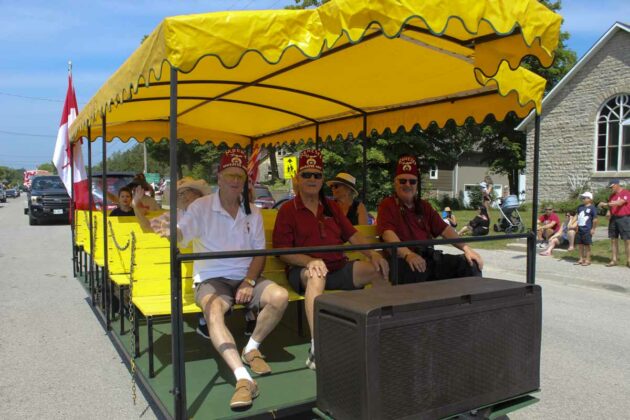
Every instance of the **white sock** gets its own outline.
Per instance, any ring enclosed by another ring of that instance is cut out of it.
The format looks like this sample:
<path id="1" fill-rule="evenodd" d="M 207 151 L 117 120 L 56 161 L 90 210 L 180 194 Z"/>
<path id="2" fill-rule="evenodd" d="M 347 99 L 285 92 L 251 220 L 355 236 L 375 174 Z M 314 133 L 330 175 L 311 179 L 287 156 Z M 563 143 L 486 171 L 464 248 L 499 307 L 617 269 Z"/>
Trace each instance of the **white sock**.
<path id="1" fill-rule="evenodd" d="M 240 367 L 234 370 L 234 374 L 235 376 L 237 381 L 241 379 L 246 379 L 252 382 L 254 382 L 252 378 L 245 367 Z"/>
<path id="2" fill-rule="evenodd" d="M 249 341 L 245 348 L 244 349 L 243 353 L 246 354 L 252 350 L 257 349 L 259 348 L 260 344 L 260 343 L 254 340 L 254 339 L 250 337 Z"/>
<path id="3" fill-rule="evenodd" d="M 314 356 L 315 354 L 315 350 L 314 339 L 311 339 L 311 352 Z"/>

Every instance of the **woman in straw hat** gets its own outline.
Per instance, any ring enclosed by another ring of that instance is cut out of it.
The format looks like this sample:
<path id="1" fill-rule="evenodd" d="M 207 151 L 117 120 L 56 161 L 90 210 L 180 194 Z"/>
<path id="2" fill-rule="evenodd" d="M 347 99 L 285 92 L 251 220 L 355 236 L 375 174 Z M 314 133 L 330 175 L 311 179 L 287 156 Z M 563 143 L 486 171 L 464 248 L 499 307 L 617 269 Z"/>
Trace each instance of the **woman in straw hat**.
<path id="1" fill-rule="evenodd" d="M 332 179 L 327 181 L 327 185 L 331 188 L 334 199 L 347 217 L 353 225 L 364 225 L 368 224 L 368 214 L 365 205 L 357 199 L 358 193 L 356 186 L 356 178 L 347 173 L 341 172 Z"/>

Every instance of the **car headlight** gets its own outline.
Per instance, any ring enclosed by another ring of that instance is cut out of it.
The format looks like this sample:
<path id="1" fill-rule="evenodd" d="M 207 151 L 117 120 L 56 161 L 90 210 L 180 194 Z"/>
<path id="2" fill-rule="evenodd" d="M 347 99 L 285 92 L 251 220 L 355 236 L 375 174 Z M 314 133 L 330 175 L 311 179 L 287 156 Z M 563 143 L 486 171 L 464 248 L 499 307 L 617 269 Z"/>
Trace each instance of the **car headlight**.
<path id="1" fill-rule="evenodd" d="M 40 196 L 31 196 L 31 203 L 33 204 L 37 204 L 42 202 L 40 201 L 42 201 Z"/>

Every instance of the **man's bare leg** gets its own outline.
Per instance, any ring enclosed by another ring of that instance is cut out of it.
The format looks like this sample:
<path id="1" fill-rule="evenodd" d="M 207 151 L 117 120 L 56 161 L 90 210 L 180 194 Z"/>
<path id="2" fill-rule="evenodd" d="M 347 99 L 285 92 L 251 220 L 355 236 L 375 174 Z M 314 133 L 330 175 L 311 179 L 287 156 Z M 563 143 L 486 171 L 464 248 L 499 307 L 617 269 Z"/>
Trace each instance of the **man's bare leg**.
<path id="1" fill-rule="evenodd" d="M 204 309 L 204 315 L 207 321 L 210 338 L 214 347 L 233 371 L 240 367 L 244 367 L 239 356 L 233 336 L 227 328 L 225 324 L 225 313 L 230 309 L 228 304 L 217 295 L 207 295 L 202 299 L 201 303 Z"/>
<path id="2" fill-rule="evenodd" d="M 615 265 L 618 261 L 618 255 L 619 251 L 618 246 L 618 239 L 612 237 L 611 241 L 612 257 L 610 263 L 615 263 Z"/>
<path id="3" fill-rule="evenodd" d="M 360 288 L 370 284 L 375 288 L 391 286 L 390 284 L 379 271 L 377 271 L 371 263 L 366 261 L 357 261 L 353 263 L 353 283 L 355 287 Z"/>
<path id="4" fill-rule="evenodd" d="M 312 339 L 314 336 L 314 301 L 317 296 L 323 294 L 325 287 L 325 277 L 317 276 L 312 276 L 308 274 L 308 270 L 303 269 L 301 273 L 301 278 L 302 284 L 306 291 L 304 296 L 305 298 L 305 310 L 307 319 Z"/>
<path id="5" fill-rule="evenodd" d="M 261 343 L 276 326 L 279 323 L 288 304 L 288 294 L 287 290 L 275 284 L 271 284 L 264 289 L 261 298 L 261 305 L 262 309 L 258 317 L 255 329 L 251 336 L 256 342 Z"/>

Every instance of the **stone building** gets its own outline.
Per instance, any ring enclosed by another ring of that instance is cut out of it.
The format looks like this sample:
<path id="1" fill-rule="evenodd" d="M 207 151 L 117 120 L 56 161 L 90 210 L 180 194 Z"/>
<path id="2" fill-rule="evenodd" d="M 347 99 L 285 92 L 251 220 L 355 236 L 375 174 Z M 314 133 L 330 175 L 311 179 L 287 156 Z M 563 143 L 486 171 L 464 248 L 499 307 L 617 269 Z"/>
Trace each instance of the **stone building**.
<path id="1" fill-rule="evenodd" d="M 540 135 L 540 159 L 539 200 L 563 200 L 569 198 L 572 191 L 586 184 L 589 189 L 598 189 L 614 178 L 621 178 L 623 183 L 630 183 L 630 26 L 616 22 L 576 64 L 543 100 Z M 527 132 L 527 197 L 532 198 L 534 115 L 530 114 L 516 129 Z"/>

